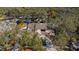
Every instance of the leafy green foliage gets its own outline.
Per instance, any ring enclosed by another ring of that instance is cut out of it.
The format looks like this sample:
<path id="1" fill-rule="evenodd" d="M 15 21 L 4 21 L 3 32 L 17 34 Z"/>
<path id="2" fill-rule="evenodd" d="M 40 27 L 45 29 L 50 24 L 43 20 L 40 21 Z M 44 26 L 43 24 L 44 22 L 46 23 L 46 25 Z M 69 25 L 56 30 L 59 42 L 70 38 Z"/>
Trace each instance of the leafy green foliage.
<path id="1" fill-rule="evenodd" d="M 35 34 L 35 33 L 31 35 L 30 33 L 26 31 L 22 36 L 22 37 L 19 41 L 20 45 L 23 46 L 30 46 L 28 47 L 33 48 L 33 50 L 37 51 L 44 50 L 46 49 L 43 48 L 42 39 L 37 36 L 37 34 Z"/>

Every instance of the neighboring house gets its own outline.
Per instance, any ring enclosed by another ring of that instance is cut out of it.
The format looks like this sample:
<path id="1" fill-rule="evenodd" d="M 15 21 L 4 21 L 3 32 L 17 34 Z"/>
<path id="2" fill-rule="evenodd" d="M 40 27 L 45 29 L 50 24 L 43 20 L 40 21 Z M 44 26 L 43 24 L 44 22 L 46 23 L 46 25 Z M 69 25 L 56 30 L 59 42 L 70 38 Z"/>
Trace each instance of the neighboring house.
<path id="1" fill-rule="evenodd" d="M 47 29 L 47 23 L 32 23 L 27 26 L 32 30 L 36 30 L 35 31 L 39 29 Z"/>

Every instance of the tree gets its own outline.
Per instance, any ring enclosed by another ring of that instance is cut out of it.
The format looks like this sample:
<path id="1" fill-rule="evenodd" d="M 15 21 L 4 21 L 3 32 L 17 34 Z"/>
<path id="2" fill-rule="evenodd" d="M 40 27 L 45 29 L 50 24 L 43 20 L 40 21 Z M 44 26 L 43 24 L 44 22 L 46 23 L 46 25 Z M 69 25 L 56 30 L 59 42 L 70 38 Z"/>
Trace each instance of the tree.
<path id="1" fill-rule="evenodd" d="M 43 47 L 42 41 L 43 40 L 36 35 L 38 34 L 32 33 L 32 34 L 26 31 L 22 36 L 22 37 L 19 41 L 19 43 L 22 47 L 27 46 L 28 46 L 34 50 L 36 51 L 45 50 Z"/>

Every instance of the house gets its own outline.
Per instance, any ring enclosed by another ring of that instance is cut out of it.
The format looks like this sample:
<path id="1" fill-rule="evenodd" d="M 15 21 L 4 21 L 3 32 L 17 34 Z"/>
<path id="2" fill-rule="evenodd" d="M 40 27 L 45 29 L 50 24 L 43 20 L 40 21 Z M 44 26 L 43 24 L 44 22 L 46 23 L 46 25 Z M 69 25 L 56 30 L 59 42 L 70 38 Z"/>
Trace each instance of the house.
<path id="1" fill-rule="evenodd" d="M 39 29 L 47 29 L 47 23 L 31 23 L 27 26 L 33 31 L 35 31 Z"/>

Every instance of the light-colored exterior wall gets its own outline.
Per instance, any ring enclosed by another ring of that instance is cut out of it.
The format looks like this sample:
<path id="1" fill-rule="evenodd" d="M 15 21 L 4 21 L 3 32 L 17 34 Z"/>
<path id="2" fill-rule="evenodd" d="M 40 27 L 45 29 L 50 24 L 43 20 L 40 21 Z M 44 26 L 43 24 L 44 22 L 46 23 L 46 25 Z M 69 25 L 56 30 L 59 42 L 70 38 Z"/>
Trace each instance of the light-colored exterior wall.
<path id="1" fill-rule="evenodd" d="M 40 29 L 47 29 L 47 23 L 32 23 L 27 26 L 32 30 L 34 30 L 34 26 L 35 26 L 35 30 Z"/>

